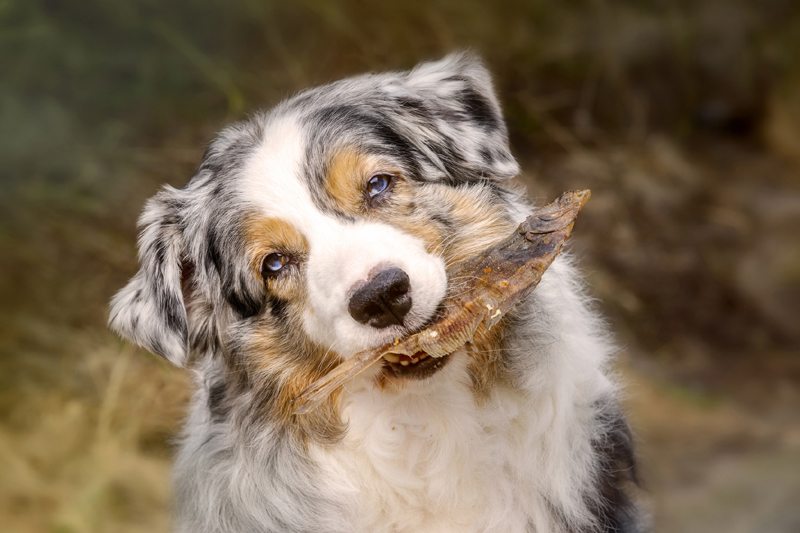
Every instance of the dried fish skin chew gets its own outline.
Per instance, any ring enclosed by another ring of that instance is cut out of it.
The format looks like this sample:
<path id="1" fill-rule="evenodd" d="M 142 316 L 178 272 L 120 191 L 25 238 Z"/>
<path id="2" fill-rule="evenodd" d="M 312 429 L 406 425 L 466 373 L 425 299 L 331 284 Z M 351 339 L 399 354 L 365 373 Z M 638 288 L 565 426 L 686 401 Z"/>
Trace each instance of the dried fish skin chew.
<path id="1" fill-rule="evenodd" d="M 444 303 L 444 311 L 441 318 L 423 330 L 399 342 L 386 351 L 390 353 L 412 355 L 418 352 L 424 352 L 434 357 L 440 357 L 451 353 L 473 339 L 479 326 L 489 329 L 524 296 L 525 292 L 538 284 L 544 272 L 561 250 L 562 246 L 571 233 L 577 213 L 588 200 L 591 193 L 587 190 L 566 193 L 554 202 L 534 212 L 520 225 L 515 233 L 477 258 L 466 262 L 454 273 L 452 277 L 468 276 L 472 278 L 469 289 Z"/>
<path id="2" fill-rule="evenodd" d="M 303 391 L 295 400 L 295 414 L 303 414 L 312 411 L 338 388 L 389 354 L 413 356 L 422 352 L 436 359 L 450 354 L 467 344 L 476 336 L 490 329 L 531 290 L 538 284 L 545 271 L 561 251 L 564 243 L 570 236 L 578 213 L 590 198 L 590 190 L 565 192 L 552 203 L 537 209 L 508 237 L 479 256 L 465 262 L 451 274 L 451 279 L 468 278 L 469 287 L 443 302 L 443 311 L 436 320 L 420 331 L 383 347 L 359 353 L 347 360 Z"/>

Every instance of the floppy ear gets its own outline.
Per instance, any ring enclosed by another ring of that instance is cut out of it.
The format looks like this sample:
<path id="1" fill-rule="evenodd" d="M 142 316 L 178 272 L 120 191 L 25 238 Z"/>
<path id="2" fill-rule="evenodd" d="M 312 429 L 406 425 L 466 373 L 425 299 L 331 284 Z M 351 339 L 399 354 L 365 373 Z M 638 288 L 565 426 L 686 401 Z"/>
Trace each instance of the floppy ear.
<path id="1" fill-rule="evenodd" d="M 422 128 L 422 146 L 417 147 L 430 157 L 434 157 L 438 167 L 455 179 L 491 178 L 506 179 L 518 175 L 519 167 L 510 150 L 506 127 L 498 100 L 494 90 L 490 74 L 478 57 L 470 53 L 461 52 L 449 55 L 438 61 L 422 63 L 408 73 L 406 86 L 412 94 L 420 98 L 432 120 L 432 128 Z"/>
<path id="2" fill-rule="evenodd" d="M 182 233 L 179 220 L 177 190 L 167 187 L 148 201 L 139 220 L 139 253 L 140 269 L 123 289 L 112 298 L 109 322 L 110 327 L 121 336 L 142 347 L 165 358 L 177 366 L 182 366 L 186 363 L 188 330 L 187 316 L 182 289 L 182 267 L 184 248 Z"/>

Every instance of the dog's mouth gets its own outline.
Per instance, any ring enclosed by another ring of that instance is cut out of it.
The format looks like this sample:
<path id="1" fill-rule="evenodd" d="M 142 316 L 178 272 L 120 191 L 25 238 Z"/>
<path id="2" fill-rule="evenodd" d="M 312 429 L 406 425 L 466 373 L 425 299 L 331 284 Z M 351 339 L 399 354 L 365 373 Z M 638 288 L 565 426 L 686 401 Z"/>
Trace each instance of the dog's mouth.
<path id="1" fill-rule="evenodd" d="M 419 351 L 412 355 L 399 354 L 389 352 L 384 354 L 382 359 L 384 375 L 395 378 L 422 379 L 428 378 L 440 370 L 450 359 L 450 354 L 442 357 L 433 357 L 423 351 Z M 441 302 L 433 315 L 421 325 L 412 331 L 405 332 L 405 336 L 413 334 L 424 329 L 437 320 L 442 318 L 447 309 Z"/>
<path id="2" fill-rule="evenodd" d="M 383 372 L 391 377 L 413 379 L 422 379 L 430 377 L 444 367 L 451 357 L 448 355 L 436 358 L 430 356 L 424 352 L 417 352 L 412 356 L 389 353 L 383 354 Z"/>

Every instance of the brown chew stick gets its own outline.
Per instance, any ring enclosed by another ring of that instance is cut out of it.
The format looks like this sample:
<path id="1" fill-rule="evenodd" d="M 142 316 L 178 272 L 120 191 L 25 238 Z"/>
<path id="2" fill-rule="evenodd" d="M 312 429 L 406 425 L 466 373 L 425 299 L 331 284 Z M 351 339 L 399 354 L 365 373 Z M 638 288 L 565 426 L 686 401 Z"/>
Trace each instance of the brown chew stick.
<path id="1" fill-rule="evenodd" d="M 467 279 L 468 288 L 445 300 L 442 312 L 437 319 L 421 331 L 382 347 L 361 352 L 346 360 L 329 373 L 306 388 L 295 400 L 295 414 L 311 412 L 341 386 L 377 362 L 387 353 L 413 355 L 423 351 L 433 357 L 443 357 L 468 344 L 482 329 L 489 330 L 540 281 L 544 272 L 560 252 L 564 243 L 571 234 L 577 214 L 590 197 L 590 190 L 566 192 L 552 203 L 537 209 L 507 238 L 477 257 L 465 262 L 451 275 L 451 279 Z"/>

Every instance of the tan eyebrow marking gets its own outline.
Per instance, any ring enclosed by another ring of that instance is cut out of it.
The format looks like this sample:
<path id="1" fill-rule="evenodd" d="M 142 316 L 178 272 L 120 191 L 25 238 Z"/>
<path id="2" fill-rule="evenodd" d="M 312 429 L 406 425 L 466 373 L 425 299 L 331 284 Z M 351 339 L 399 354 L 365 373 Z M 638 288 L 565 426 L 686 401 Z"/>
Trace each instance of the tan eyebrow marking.
<path id="1" fill-rule="evenodd" d="M 292 224 L 278 218 L 258 215 L 250 215 L 245 221 L 245 234 L 249 249 L 256 252 L 264 252 L 284 249 L 290 251 L 304 252 L 308 250 L 308 242 L 303 234 L 298 231 Z"/>
<path id="2" fill-rule="evenodd" d="M 361 210 L 363 199 L 362 184 L 370 170 L 368 156 L 354 148 L 349 147 L 341 149 L 334 154 L 329 163 L 325 184 L 326 190 L 330 197 L 346 212 L 355 213 Z"/>

